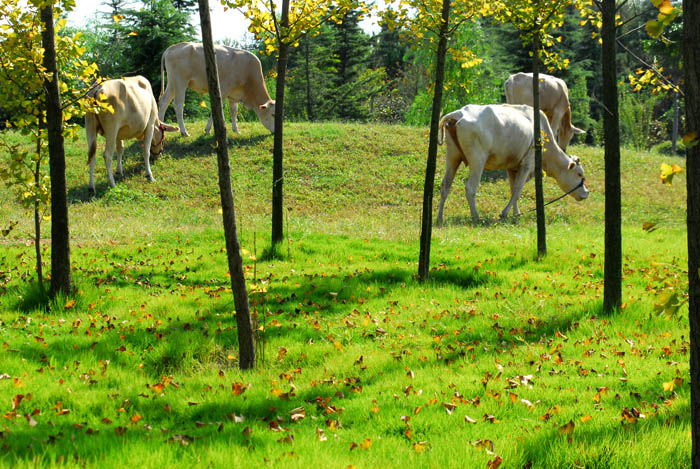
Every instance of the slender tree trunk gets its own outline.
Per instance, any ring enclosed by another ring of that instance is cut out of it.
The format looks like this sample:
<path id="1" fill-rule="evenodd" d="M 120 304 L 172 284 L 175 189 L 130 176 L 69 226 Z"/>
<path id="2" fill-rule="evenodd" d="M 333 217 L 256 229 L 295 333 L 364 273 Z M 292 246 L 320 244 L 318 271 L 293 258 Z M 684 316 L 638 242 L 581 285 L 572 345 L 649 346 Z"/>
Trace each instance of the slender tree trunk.
<path id="1" fill-rule="evenodd" d="M 40 288 L 43 292 L 44 286 L 41 249 L 40 245 L 41 239 L 41 215 L 39 212 L 39 202 L 35 200 L 34 205 L 35 244 L 37 280 Z M 37 155 L 34 171 L 34 178 L 35 186 L 38 187 L 40 183 L 41 153 L 41 138 L 40 135 L 37 139 L 36 151 Z M 38 124 L 39 133 L 41 132 L 42 124 L 40 117 Z"/>
<path id="2" fill-rule="evenodd" d="M 687 223 L 689 284 L 690 364 L 692 450 L 692 469 L 700 469 L 700 142 L 700 70 L 700 50 L 697 46 L 700 42 L 700 3 L 696 0 L 683 0 L 684 38 L 685 101 L 686 115 L 686 131 L 696 133 L 695 145 L 686 149 L 687 161 Z"/>
<path id="3" fill-rule="evenodd" d="M 225 121 L 218 78 L 217 66 L 212 37 L 208 0 L 199 0 L 199 9 L 208 85 L 211 101 L 213 122 L 217 145 L 217 156 L 220 193 L 229 272 L 235 305 L 239 347 L 240 365 L 241 369 L 249 369 L 254 367 L 255 361 L 255 350 L 249 303 L 242 264 L 239 241 L 237 234 L 231 180 Z"/>
<path id="4" fill-rule="evenodd" d="M 284 176 L 283 165 L 283 125 L 285 84 L 289 45 L 280 40 L 277 72 L 275 111 L 275 128 L 274 137 L 273 160 L 272 203 L 272 229 L 271 238 L 272 250 L 274 251 L 277 245 L 284 240 L 283 211 L 283 180 Z M 282 5 L 280 28 L 285 30 L 289 23 L 289 0 L 283 0 Z"/>
<path id="5" fill-rule="evenodd" d="M 51 188 L 51 289 L 52 295 L 61 292 L 69 295 L 71 287 L 68 214 L 65 171 L 65 158 L 63 133 L 63 122 L 58 72 L 56 58 L 53 8 L 51 4 L 41 9 L 41 20 L 44 26 L 42 33 L 42 45 L 44 49 L 44 55 L 43 64 L 48 73 L 52 75 L 52 79 L 45 81 L 44 85 L 47 97 L 47 109 L 46 117 L 49 157 Z"/>
<path id="6" fill-rule="evenodd" d="M 538 31 L 533 38 L 533 96 L 534 130 L 535 176 L 536 200 L 537 238 L 537 248 L 538 258 L 542 258 L 547 255 L 546 238 L 546 230 L 542 172 L 542 153 L 540 112 L 539 81 L 540 53 L 540 37 Z"/>
<path id="7" fill-rule="evenodd" d="M 672 153 L 675 157 L 677 149 L 677 143 L 679 131 L 679 101 L 678 92 L 673 91 L 673 111 L 672 134 Z"/>
<path id="8" fill-rule="evenodd" d="M 305 40 L 305 68 L 306 90 L 306 97 L 307 117 L 309 121 L 314 121 L 313 111 L 313 107 L 311 91 L 310 76 L 310 56 L 309 45 L 310 39 L 308 35 L 306 35 Z"/>
<path id="9" fill-rule="evenodd" d="M 442 22 L 440 28 L 436 60 L 435 77 L 428 152 L 425 175 L 423 200 L 418 274 L 421 282 L 428 280 L 430 267 L 430 253 L 432 233 L 432 221 L 434 185 L 436 166 L 438 131 L 441 109 L 444 78 L 445 58 L 447 46 L 447 37 L 449 26 L 450 0 L 444 0 L 442 7 Z"/>
<path id="10" fill-rule="evenodd" d="M 619 113 L 616 68 L 616 27 L 615 22 L 616 0 L 602 0 L 602 62 L 604 119 L 605 163 L 605 250 L 604 273 L 604 297 L 603 310 L 609 313 L 621 307 L 622 283 L 621 208 L 620 158 Z"/>

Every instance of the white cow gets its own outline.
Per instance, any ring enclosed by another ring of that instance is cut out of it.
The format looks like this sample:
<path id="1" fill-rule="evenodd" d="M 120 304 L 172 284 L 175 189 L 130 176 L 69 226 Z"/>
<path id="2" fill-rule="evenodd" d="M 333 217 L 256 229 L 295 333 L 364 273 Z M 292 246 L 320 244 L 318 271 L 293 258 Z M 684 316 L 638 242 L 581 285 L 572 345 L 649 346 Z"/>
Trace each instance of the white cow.
<path id="1" fill-rule="evenodd" d="M 274 132 L 275 103 L 268 94 L 263 76 L 261 63 L 257 57 L 250 52 L 216 44 L 215 51 L 222 99 L 228 97 L 230 107 L 233 131 L 238 133 L 237 122 L 237 106 L 239 102 L 254 110 L 260 121 L 270 132 Z M 175 99 L 175 109 L 181 134 L 185 136 L 189 135 L 184 125 L 183 110 L 187 87 L 201 93 L 209 92 L 206 72 L 203 45 L 201 43 L 183 42 L 168 47 L 161 57 L 161 93 L 158 117 L 162 120 L 170 103 Z M 164 67 L 167 72 L 167 87 L 163 92 L 164 82 Z M 212 124 L 211 116 L 205 130 L 208 134 Z"/>
<path id="2" fill-rule="evenodd" d="M 88 146 L 88 162 L 90 166 L 89 188 L 91 193 L 95 193 L 94 173 L 97 133 L 105 136 L 105 150 L 104 155 L 110 187 L 115 187 L 112 171 L 112 158 L 116 150 L 117 156 L 117 175 L 123 175 L 122 156 L 124 149 L 122 140 L 135 138 L 144 141 L 143 154 L 147 179 L 155 182 L 150 167 L 150 155 L 157 156 L 163 151 L 164 131 L 176 131 L 177 127 L 162 124 L 157 115 L 157 107 L 150 83 L 147 79 L 141 76 L 136 76 L 106 81 L 90 90 L 88 95 L 93 98 L 104 98 L 112 107 L 115 112 L 103 111 L 98 114 L 88 113 L 85 118 L 85 127 Z"/>
<path id="3" fill-rule="evenodd" d="M 448 129 L 447 136 L 446 170 L 441 185 L 441 196 L 438 213 L 438 224 L 442 224 L 444 204 L 449 193 L 456 171 L 462 162 L 471 169 L 465 184 L 466 194 L 472 218 L 478 220 L 475 198 L 478 186 L 484 169 L 489 170 L 506 169 L 510 180 L 511 198 L 500 216 L 505 219 L 512 206 L 514 216 L 520 213 L 517 203 L 525 184 L 534 174 L 533 108 L 525 105 L 469 105 L 442 117 L 440 123 L 440 145 L 445 140 L 444 130 Z M 578 158 L 571 158 L 562 151 L 552 138 L 552 131 L 544 113 L 540 112 L 541 126 L 544 133 L 542 166 L 547 175 L 554 177 L 562 190 L 570 193 L 578 201 L 585 199 L 588 195 L 583 169 Z"/>
<path id="4" fill-rule="evenodd" d="M 539 74 L 540 109 L 546 114 L 561 150 L 566 150 L 574 134 L 582 134 L 584 131 L 572 125 L 570 104 L 568 94 L 568 88 L 564 80 L 545 74 Z M 534 106 L 533 96 L 532 73 L 524 73 L 520 72 L 512 75 L 507 79 L 504 85 L 507 104 L 524 104 Z"/>

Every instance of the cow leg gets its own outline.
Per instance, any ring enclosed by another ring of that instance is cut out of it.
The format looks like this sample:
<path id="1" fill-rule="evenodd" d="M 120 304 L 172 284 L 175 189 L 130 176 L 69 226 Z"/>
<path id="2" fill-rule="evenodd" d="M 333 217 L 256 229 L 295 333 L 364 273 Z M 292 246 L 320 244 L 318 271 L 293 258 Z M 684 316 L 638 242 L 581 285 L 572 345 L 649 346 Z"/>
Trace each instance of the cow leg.
<path id="1" fill-rule="evenodd" d="M 145 166 L 146 178 L 149 182 L 156 182 L 152 174 L 150 164 L 150 153 L 151 143 L 153 138 L 154 132 L 154 126 L 148 124 L 144 139 L 143 152 L 144 162 Z"/>
<path id="2" fill-rule="evenodd" d="M 440 189 L 440 199 L 437 217 L 437 225 L 443 225 L 443 215 L 444 205 L 450 191 L 454 178 L 456 172 L 461 162 L 459 155 L 455 153 L 451 155 L 450 149 L 448 147 L 448 155 L 446 156 L 445 173 L 443 177 Z"/>
<path id="3" fill-rule="evenodd" d="M 465 182 L 465 187 L 466 197 L 470 207 L 471 216 L 474 222 L 479 220 L 478 212 L 476 206 L 475 200 L 477 191 L 482 175 L 484 169 L 484 165 L 488 155 L 480 151 L 472 151 L 472 157 L 470 160 L 470 172 L 469 176 Z"/>
<path id="4" fill-rule="evenodd" d="M 506 218 L 512 206 L 513 208 L 513 213 L 516 214 L 516 208 L 519 215 L 519 209 L 517 209 L 517 202 L 522 192 L 527 181 L 527 177 L 530 172 L 530 168 L 521 166 L 517 171 L 512 171 L 514 173 L 511 178 L 511 170 L 507 171 L 511 180 L 511 198 L 501 214 L 502 219 Z"/>
<path id="5" fill-rule="evenodd" d="M 115 152 L 116 142 L 112 141 L 107 141 L 105 150 L 104 155 L 105 165 L 107 173 L 109 183 L 110 187 L 114 188 L 116 186 L 113 175 L 112 166 L 112 159 Z"/>
<path id="6" fill-rule="evenodd" d="M 507 172 L 509 178 L 511 198 L 514 192 L 514 185 L 516 177 L 518 173 L 516 170 L 512 170 L 508 169 Z M 519 216 L 521 212 L 518 205 L 518 201 L 517 198 L 513 206 L 513 216 Z M 507 216 L 507 212 L 506 214 L 505 216 Z"/>
<path id="7" fill-rule="evenodd" d="M 123 143 L 121 140 L 117 140 L 117 146 L 116 150 L 117 156 L 117 169 L 116 173 L 119 178 L 123 177 L 122 157 L 124 150 Z"/>
<path id="8" fill-rule="evenodd" d="M 239 103 L 232 98 L 229 98 L 229 106 L 232 124 L 232 131 L 235 133 L 239 133 L 239 131 L 237 125 L 238 104 Z"/>
<path id="9" fill-rule="evenodd" d="M 186 87 L 182 87 L 182 90 L 176 90 L 175 97 L 175 110 L 180 131 L 182 136 L 188 136 L 190 135 L 185 127 L 184 120 L 184 107 L 185 99 Z"/>
<path id="10" fill-rule="evenodd" d="M 174 96 L 170 80 L 168 83 L 164 92 L 159 101 L 158 115 L 161 122 L 164 122 L 164 117 L 168 107 L 172 101 Z"/>
<path id="11" fill-rule="evenodd" d="M 89 159 L 89 191 L 91 196 L 94 196 L 96 192 L 95 187 L 94 176 L 94 172 L 96 161 L 96 159 L 93 155 L 93 157 Z"/>

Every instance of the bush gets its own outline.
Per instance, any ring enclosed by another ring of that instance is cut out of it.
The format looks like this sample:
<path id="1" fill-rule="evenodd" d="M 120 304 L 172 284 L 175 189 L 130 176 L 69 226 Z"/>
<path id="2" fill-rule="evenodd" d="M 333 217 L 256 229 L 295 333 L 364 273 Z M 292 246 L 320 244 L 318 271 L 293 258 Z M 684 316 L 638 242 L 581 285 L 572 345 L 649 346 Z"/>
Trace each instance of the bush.
<path id="1" fill-rule="evenodd" d="M 680 138 L 677 142 L 675 155 L 672 151 L 672 141 L 665 141 L 655 145 L 652 147 L 652 151 L 660 154 L 674 156 L 680 156 L 685 157 L 685 147 Z"/>

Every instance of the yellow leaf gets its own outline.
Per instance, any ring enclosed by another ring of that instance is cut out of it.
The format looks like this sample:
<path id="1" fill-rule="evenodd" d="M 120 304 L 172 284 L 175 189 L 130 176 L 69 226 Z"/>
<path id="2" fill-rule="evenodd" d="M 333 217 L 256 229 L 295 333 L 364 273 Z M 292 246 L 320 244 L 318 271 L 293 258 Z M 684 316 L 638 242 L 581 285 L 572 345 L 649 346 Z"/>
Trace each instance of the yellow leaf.
<path id="1" fill-rule="evenodd" d="M 581 422 L 584 423 L 585 423 L 592 419 L 592 417 L 591 415 L 587 415 L 580 418 Z"/>
<path id="2" fill-rule="evenodd" d="M 341 352 L 343 351 L 343 347 L 341 343 L 338 341 L 334 341 L 333 344 L 336 349 Z"/>
<path id="3" fill-rule="evenodd" d="M 567 424 L 563 425 L 558 429 L 559 433 L 564 434 L 570 435 L 573 433 L 575 426 L 573 419 L 571 419 Z"/>
<path id="4" fill-rule="evenodd" d="M 200 107 L 207 108 L 207 104 L 203 99 L 200 103 Z"/>
<path id="5" fill-rule="evenodd" d="M 64 305 L 64 309 L 70 309 L 74 307 L 76 303 L 76 299 L 75 301 L 74 299 L 69 301 Z"/>
<path id="6" fill-rule="evenodd" d="M 138 36 L 138 33 L 134 31 L 133 31 L 129 33 L 128 32 L 127 36 Z"/>

